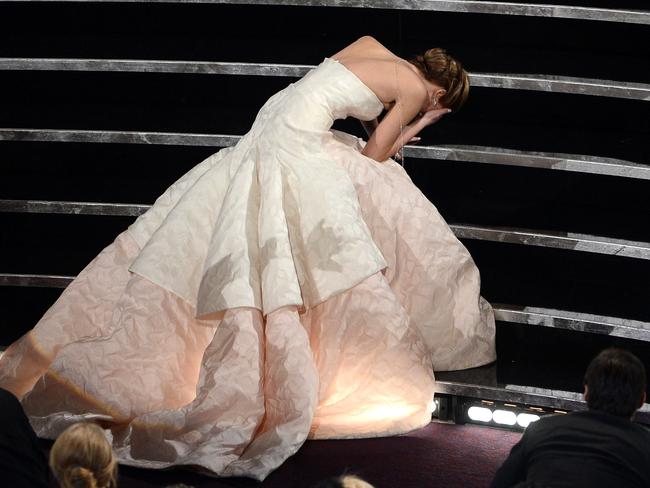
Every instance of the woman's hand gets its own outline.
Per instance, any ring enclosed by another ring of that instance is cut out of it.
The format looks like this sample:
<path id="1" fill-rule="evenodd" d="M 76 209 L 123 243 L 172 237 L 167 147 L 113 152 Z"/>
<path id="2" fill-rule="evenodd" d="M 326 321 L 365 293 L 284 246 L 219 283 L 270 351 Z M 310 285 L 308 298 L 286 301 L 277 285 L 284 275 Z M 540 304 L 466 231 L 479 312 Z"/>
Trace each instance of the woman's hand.
<path id="1" fill-rule="evenodd" d="M 433 109 L 426 112 L 422 115 L 420 119 L 422 123 L 426 126 L 433 124 L 439 120 L 445 115 L 451 112 L 451 109 L 444 108 L 440 109 Z"/>
<path id="2" fill-rule="evenodd" d="M 398 150 L 393 159 L 397 161 L 402 161 L 403 159 L 403 147 Z M 421 137 L 413 136 L 408 142 L 408 144 L 415 144 L 421 141 Z"/>
<path id="3" fill-rule="evenodd" d="M 451 112 L 451 109 L 444 108 L 442 109 L 435 109 L 427 111 L 417 118 L 415 120 L 412 124 L 418 132 L 425 127 L 433 124 L 439 120 L 445 115 Z M 398 161 L 403 161 L 403 149 L 401 146 L 392 158 Z M 414 144 L 420 141 L 421 137 L 413 136 L 406 144 Z"/>

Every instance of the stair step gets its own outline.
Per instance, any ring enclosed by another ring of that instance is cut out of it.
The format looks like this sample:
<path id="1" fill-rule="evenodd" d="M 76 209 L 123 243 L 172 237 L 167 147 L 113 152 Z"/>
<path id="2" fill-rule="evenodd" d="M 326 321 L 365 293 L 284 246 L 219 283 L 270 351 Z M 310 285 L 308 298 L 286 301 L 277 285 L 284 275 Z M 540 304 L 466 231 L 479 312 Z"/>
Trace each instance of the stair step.
<path id="1" fill-rule="evenodd" d="M 523 16 L 573 19 L 591 21 L 616 22 L 638 24 L 650 24 L 650 12 L 635 10 L 543 4 L 526 2 L 519 3 L 484 0 L 153 0 L 153 2 L 178 3 L 194 3 L 268 5 L 309 7 L 342 7 L 401 10 L 453 12 L 462 13 Z M 116 0 L 71 0 L 77 3 L 90 2 L 97 3 L 110 2 L 115 4 Z M 117 0 L 117 2 L 138 3 L 152 2 L 152 0 Z"/>
<path id="2" fill-rule="evenodd" d="M 573 233 L 530 230 L 459 224 L 451 224 L 450 227 L 458 238 L 536 246 L 620 256 L 638 259 L 650 260 L 650 243 Z M 88 202 L 0 199 L 0 212 L 88 215 L 139 216 L 148 210 L 152 206 L 143 204 L 136 204 Z"/>
<path id="3" fill-rule="evenodd" d="M 122 59 L 48 58 L 7 58 L 0 58 L 0 70 L 78 71 L 105 72 L 172 73 L 287 77 L 301 77 L 316 66 L 310 65 L 268 63 L 194 61 Z M 562 93 L 620 98 L 646 101 L 650 101 L 650 84 L 537 74 L 479 73 L 470 73 L 470 82 L 473 87 L 482 87 Z"/>
<path id="4" fill-rule="evenodd" d="M 504 322 L 534 325 L 538 326 L 612 336 L 650 342 L 650 323 L 636 320 L 583 313 L 534 307 L 506 305 L 493 303 L 496 320 Z"/>
<path id="5" fill-rule="evenodd" d="M 405 157 L 435 160 L 469 162 L 576 172 L 650 180 L 650 166 L 618 159 L 586 155 L 576 155 L 560 153 L 547 153 L 481 146 L 444 145 L 440 146 L 416 146 L 406 145 L 405 150 Z M 163 132 L 136 131 L 50 129 L 11 128 L 0 128 L 0 141 L 75 142 L 92 143 L 151 144 L 222 147 L 234 145 L 242 137 L 235 135 Z"/>

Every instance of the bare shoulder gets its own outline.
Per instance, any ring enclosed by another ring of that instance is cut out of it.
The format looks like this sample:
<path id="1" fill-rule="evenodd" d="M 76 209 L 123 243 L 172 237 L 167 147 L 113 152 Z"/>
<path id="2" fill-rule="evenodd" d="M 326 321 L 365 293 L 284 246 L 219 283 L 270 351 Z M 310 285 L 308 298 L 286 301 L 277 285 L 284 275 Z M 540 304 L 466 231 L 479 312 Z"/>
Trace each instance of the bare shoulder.
<path id="1" fill-rule="evenodd" d="M 360 43 L 373 44 L 381 47 L 387 50 L 389 50 L 387 48 L 376 39 L 373 37 L 369 35 L 365 35 L 361 37 L 356 41 L 354 42 Z"/>
<path id="2" fill-rule="evenodd" d="M 385 48 L 378 40 L 373 37 L 369 35 L 366 35 L 362 36 L 358 39 L 350 44 L 350 46 L 362 44 L 372 44 L 380 46 Z"/>
<path id="3" fill-rule="evenodd" d="M 396 56 L 372 36 L 367 35 L 361 37 L 330 57 L 333 59 L 343 61 L 351 59 L 374 57 L 385 57 Z"/>

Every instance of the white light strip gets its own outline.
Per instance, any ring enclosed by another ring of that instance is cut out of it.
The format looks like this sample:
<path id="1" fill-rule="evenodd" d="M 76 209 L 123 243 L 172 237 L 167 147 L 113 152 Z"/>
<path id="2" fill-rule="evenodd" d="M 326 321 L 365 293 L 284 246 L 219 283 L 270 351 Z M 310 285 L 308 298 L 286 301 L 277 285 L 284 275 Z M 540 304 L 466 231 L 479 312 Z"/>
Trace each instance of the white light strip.
<path id="1" fill-rule="evenodd" d="M 469 408 L 467 413 L 469 418 L 474 421 L 486 422 L 490 422 L 493 416 L 492 412 L 489 408 L 483 407 L 473 406 Z"/>
<path id="2" fill-rule="evenodd" d="M 522 428 L 526 428 L 532 423 L 540 419 L 539 415 L 526 412 L 517 413 L 516 411 L 497 408 L 493 411 L 491 408 L 474 405 L 468 408 L 467 413 L 467 417 L 474 422 L 488 423 L 506 426 L 513 426 L 517 425 Z"/>
<path id="3" fill-rule="evenodd" d="M 519 426 L 524 428 L 528 427 L 529 424 L 535 422 L 540 419 L 539 415 L 525 413 L 521 413 L 517 415 L 516 421 Z"/>
<path id="4" fill-rule="evenodd" d="M 513 411 L 497 409 L 493 413 L 492 417 L 494 422 L 498 424 L 512 426 L 516 424 L 517 420 L 517 416 Z"/>

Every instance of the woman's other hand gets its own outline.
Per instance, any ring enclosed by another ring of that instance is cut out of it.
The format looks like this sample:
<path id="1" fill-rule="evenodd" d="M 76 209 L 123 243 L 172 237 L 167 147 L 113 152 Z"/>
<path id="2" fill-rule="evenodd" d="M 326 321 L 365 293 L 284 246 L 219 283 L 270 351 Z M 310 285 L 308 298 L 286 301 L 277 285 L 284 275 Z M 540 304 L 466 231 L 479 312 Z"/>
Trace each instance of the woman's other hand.
<path id="1" fill-rule="evenodd" d="M 403 148 L 399 148 L 401 149 L 395 154 L 394 159 L 397 161 L 402 161 L 403 157 Z M 413 136 L 408 142 L 408 144 L 416 144 L 421 141 L 421 137 Z"/>

